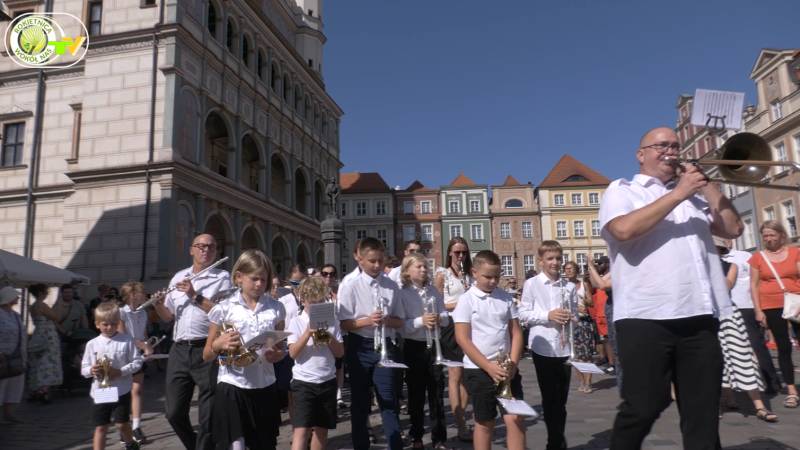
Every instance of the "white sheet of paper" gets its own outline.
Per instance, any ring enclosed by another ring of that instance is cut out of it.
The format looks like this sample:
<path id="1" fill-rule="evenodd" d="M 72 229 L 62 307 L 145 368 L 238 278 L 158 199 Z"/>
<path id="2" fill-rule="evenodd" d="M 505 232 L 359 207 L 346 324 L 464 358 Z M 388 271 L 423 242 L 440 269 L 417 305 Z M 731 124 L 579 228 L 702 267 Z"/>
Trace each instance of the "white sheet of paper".
<path id="1" fill-rule="evenodd" d="M 461 362 L 446 360 L 442 360 L 441 365 L 448 367 L 464 367 L 463 363 Z"/>
<path id="2" fill-rule="evenodd" d="M 334 326 L 335 316 L 335 303 L 319 303 L 310 305 L 308 309 L 309 321 L 311 325 L 312 329 L 326 328 Z"/>
<path id="3" fill-rule="evenodd" d="M 528 416 L 535 418 L 539 416 L 537 412 L 528 404 L 523 400 L 500 398 L 498 396 L 497 400 L 505 410 L 507 414 L 515 415 Z"/>
<path id="4" fill-rule="evenodd" d="M 573 361 L 569 363 L 581 373 L 597 374 L 605 374 L 605 372 L 596 365 L 592 363 Z"/>
<path id="5" fill-rule="evenodd" d="M 700 127 L 705 127 L 708 120 L 708 114 L 720 117 L 725 116 L 725 129 L 740 130 L 742 127 L 742 116 L 744 100 L 744 93 L 740 92 L 697 89 L 694 96 L 691 117 L 691 124 Z M 713 118 L 708 126 L 714 127 L 715 125 Z M 721 126 L 721 123 L 717 123 L 716 126 Z"/>
<path id="6" fill-rule="evenodd" d="M 151 354 L 143 357 L 145 361 L 160 359 L 165 359 L 169 357 L 169 355 L 167 354 Z"/>
<path id="7" fill-rule="evenodd" d="M 378 365 L 379 367 L 390 368 L 397 368 L 408 369 L 408 366 L 402 363 L 395 362 L 391 360 L 382 360 L 384 361 L 379 361 Z"/>
<path id="8" fill-rule="evenodd" d="M 94 391 L 93 395 L 94 403 L 96 404 L 113 403 L 118 402 L 119 398 L 118 391 L 117 387 L 110 387 L 108 388 L 99 388 Z"/>
<path id="9" fill-rule="evenodd" d="M 267 330 L 262 333 L 249 339 L 244 343 L 244 347 L 249 349 L 255 347 L 254 349 L 267 348 L 273 347 L 276 344 L 284 340 L 292 334 L 290 332 L 273 330 Z"/>

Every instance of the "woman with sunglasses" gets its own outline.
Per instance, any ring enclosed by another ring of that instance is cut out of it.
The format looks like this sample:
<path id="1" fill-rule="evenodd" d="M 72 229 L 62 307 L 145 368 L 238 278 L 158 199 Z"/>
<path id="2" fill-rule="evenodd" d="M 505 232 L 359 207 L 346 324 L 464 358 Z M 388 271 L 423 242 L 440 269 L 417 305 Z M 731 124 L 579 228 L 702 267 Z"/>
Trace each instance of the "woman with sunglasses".
<path id="1" fill-rule="evenodd" d="M 437 268 L 433 286 L 443 294 L 446 311 L 452 312 L 456 307 L 459 297 L 467 291 L 473 282 L 471 275 L 471 260 L 469 248 L 466 240 L 461 237 L 454 237 L 448 244 L 446 260 L 446 267 Z M 472 442 L 472 431 L 467 427 L 465 417 L 465 410 L 468 400 L 468 395 L 466 389 L 462 383 L 463 367 L 448 367 L 448 394 L 451 407 L 458 430 L 458 439 L 465 442 Z M 464 354 L 455 340 L 452 320 L 447 326 L 441 328 L 440 335 L 443 357 L 451 361 L 462 361 Z"/>

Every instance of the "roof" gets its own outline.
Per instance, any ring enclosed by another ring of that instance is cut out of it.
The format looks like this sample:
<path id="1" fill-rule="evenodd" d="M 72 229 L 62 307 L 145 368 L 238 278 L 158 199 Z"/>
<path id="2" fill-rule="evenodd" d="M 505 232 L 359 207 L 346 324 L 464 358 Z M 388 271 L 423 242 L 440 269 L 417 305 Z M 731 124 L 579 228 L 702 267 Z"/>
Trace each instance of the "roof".
<path id="1" fill-rule="evenodd" d="M 521 186 L 522 184 L 516 179 L 511 175 L 508 175 L 505 179 L 503 184 L 502 186 L 510 187 L 511 186 Z"/>
<path id="2" fill-rule="evenodd" d="M 390 188 L 380 175 L 379 173 L 373 172 L 368 172 L 362 173 L 358 172 L 340 173 L 340 183 L 342 194 L 371 193 L 378 193 L 391 192 Z"/>
<path id="3" fill-rule="evenodd" d="M 467 187 L 478 186 L 473 180 L 466 176 L 461 171 L 458 176 L 449 184 L 449 186 L 456 187 Z"/>
<path id="4" fill-rule="evenodd" d="M 414 180 L 406 189 L 401 192 L 407 193 L 418 192 L 437 192 L 438 189 L 424 186 L 419 180 Z"/>
<path id="5" fill-rule="evenodd" d="M 602 185 L 608 185 L 611 181 L 606 177 L 565 153 L 539 185 L 540 188 L 557 187 L 589 186 Z"/>
<path id="6" fill-rule="evenodd" d="M 772 59 L 779 55 L 783 53 L 788 55 L 799 50 L 797 49 L 782 49 L 762 48 L 757 58 L 751 71 L 750 78 L 754 78 L 758 69 L 769 63 Z"/>

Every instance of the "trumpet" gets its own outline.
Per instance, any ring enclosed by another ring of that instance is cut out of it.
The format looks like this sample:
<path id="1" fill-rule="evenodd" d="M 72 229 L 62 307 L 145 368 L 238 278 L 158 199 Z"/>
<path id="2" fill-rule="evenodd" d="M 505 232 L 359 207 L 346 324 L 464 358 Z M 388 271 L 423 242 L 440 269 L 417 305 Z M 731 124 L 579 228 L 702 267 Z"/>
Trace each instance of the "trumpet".
<path id="1" fill-rule="evenodd" d="M 496 394 L 498 398 L 509 399 L 514 399 L 511 389 L 511 380 L 509 376 L 506 379 L 496 383 Z M 505 351 L 501 348 L 498 353 L 496 360 L 500 367 L 508 372 L 511 368 L 513 364 L 509 353 Z"/>
<path id="2" fill-rule="evenodd" d="M 96 360 L 96 364 L 100 366 L 102 373 L 102 377 L 99 383 L 99 388 L 108 388 L 111 386 L 110 377 L 110 369 L 112 365 L 111 359 L 106 355 L 98 356 L 98 354 L 95 354 Z"/>
<path id="3" fill-rule="evenodd" d="M 426 288 L 419 289 L 420 296 L 423 300 L 424 314 L 437 314 L 437 320 L 433 329 L 426 327 L 426 345 L 428 349 L 435 348 L 435 364 L 440 365 L 442 364 L 444 360 L 441 349 L 438 313 L 436 306 L 436 298 L 426 294 Z"/>
<path id="4" fill-rule="evenodd" d="M 459 278 L 463 286 L 465 291 L 469 288 L 467 280 L 467 276 L 465 272 L 463 260 L 459 261 L 459 266 L 460 276 Z"/>
<path id="5" fill-rule="evenodd" d="M 327 329 L 327 322 L 322 322 L 323 327 L 315 329 L 312 333 L 312 337 L 314 346 L 325 346 L 329 344 L 332 338 L 331 333 Z"/>
<path id="6" fill-rule="evenodd" d="M 161 337 L 152 336 L 143 342 L 148 346 L 152 348 L 154 348 L 161 342 L 166 338 L 166 335 L 162 335 Z"/>
<path id="7" fill-rule="evenodd" d="M 177 289 L 177 284 L 156 292 L 144 303 L 135 309 L 135 311 L 141 310 L 153 304 L 163 298 L 170 293 Z M 181 281 L 190 281 L 202 275 L 221 264 L 229 259 L 229 257 L 223 257 L 215 263 L 196 273 L 188 276 Z"/>
<path id="8" fill-rule="evenodd" d="M 382 361 L 387 359 L 387 351 L 385 339 L 386 339 L 386 305 L 380 293 L 380 288 L 376 287 L 374 294 L 375 310 L 380 310 L 383 318 L 381 326 L 375 327 L 374 336 L 374 350 L 380 353 L 381 359 Z"/>
<path id="9" fill-rule="evenodd" d="M 229 350 L 225 353 L 224 357 L 220 359 L 220 365 L 233 366 L 237 368 L 241 368 L 246 367 L 257 361 L 258 357 L 257 353 L 253 350 L 247 349 L 244 344 L 244 341 L 240 334 L 239 340 L 241 344 L 235 349 Z M 230 322 L 222 322 L 221 327 L 223 332 L 230 333 L 236 332 L 237 330 L 234 324 Z"/>
<path id="10" fill-rule="evenodd" d="M 566 290 L 563 285 L 560 289 L 561 299 L 561 308 L 569 311 L 570 317 L 567 324 L 562 324 L 561 335 L 561 341 L 562 347 L 569 346 L 570 354 L 567 364 L 574 360 L 575 353 L 574 348 L 574 341 L 573 318 L 574 312 L 572 303 L 566 294 Z M 562 277 L 562 283 L 565 281 Z"/>

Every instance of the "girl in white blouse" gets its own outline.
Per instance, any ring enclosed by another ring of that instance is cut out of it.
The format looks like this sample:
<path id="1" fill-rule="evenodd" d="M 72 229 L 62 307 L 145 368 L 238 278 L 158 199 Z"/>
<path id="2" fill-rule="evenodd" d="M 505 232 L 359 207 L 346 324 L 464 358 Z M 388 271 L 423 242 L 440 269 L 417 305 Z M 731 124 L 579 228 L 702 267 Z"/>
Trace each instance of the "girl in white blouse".
<path id="1" fill-rule="evenodd" d="M 286 353 L 277 345 L 271 348 L 254 349 L 249 353 L 253 360 L 250 364 L 236 362 L 230 355 L 238 355 L 242 344 L 267 330 L 284 330 L 285 311 L 282 304 L 268 295 L 274 274 L 272 263 L 260 250 L 250 249 L 242 253 L 233 268 L 233 279 L 237 290 L 214 306 L 208 314 L 209 322 L 209 334 L 202 356 L 207 362 L 219 357 L 220 363 L 212 411 L 212 435 L 217 450 L 242 450 L 246 448 L 275 449 L 280 423 L 280 411 L 278 406 L 273 363 L 283 358 Z M 227 327 L 232 326 L 236 331 L 222 331 L 223 324 Z"/>

